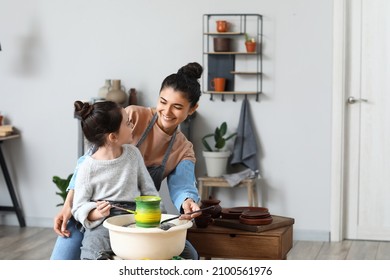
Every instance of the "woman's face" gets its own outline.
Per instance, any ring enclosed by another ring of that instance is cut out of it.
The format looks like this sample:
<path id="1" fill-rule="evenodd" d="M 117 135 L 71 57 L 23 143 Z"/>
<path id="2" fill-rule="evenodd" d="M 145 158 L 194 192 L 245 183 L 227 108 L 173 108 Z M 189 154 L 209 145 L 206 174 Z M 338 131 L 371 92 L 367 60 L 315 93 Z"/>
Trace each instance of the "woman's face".
<path id="1" fill-rule="evenodd" d="M 190 103 L 179 91 L 175 91 L 169 87 L 163 89 L 160 93 L 158 103 L 156 109 L 158 116 L 157 123 L 162 130 L 169 135 L 172 135 L 176 128 L 178 126 L 190 115 L 194 113 L 198 106 L 198 104 L 191 108 Z"/>

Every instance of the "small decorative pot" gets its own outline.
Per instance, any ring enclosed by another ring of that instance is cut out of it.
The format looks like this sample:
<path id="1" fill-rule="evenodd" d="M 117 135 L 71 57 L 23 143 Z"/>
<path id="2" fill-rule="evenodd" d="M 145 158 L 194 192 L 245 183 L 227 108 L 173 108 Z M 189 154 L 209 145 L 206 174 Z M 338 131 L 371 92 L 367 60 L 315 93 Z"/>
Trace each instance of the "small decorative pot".
<path id="1" fill-rule="evenodd" d="M 231 38 L 215 37 L 214 39 L 213 37 L 214 47 L 214 51 L 217 52 L 227 52 L 231 51 Z"/>
<path id="2" fill-rule="evenodd" d="M 161 218 L 161 211 L 160 207 L 161 197 L 155 196 L 140 196 L 135 198 L 136 206 L 136 212 L 135 216 L 136 226 L 144 228 L 148 228 L 155 227 L 159 226 Z"/>
<path id="3" fill-rule="evenodd" d="M 111 86 L 111 80 L 107 79 L 106 78 L 104 86 L 101 87 L 98 92 L 98 97 L 102 99 L 106 99 L 108 93 Z"/>
<path id="4" fill-rule="evenodd" d="M 227 32 L 228 30 L 228 22 L 224 20 L 218 20 L 217 22 L 216 20 L 217 27 L 217 31 L 220 32 Z"/>
<path id="5" fill-rule="evenodd" d="M 247 52 L 256 52 L 256 42 L 248 41 L 246 41 L 245 44 Z"/>
<path id="6" fill-rule="evenodd" d="M 127 95 L 125 91 L 125 89 L 121 84 L 121 80 L 112 80 L 112 87 L 110 87 L 109 91 L 108 91 L 106 99 L 110 101 L 111 101 L 115 102 L 119 104 L 123 104 L 125 103 L 127 99 Z"/>

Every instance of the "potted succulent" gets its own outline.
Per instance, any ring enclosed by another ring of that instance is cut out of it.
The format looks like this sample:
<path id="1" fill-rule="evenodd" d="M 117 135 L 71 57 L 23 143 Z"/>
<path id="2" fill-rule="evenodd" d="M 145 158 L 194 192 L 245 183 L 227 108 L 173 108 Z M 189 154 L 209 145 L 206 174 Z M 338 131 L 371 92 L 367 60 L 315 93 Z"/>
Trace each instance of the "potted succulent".
<path id="1" fill-rule="evenodd" d="M 61 178 L 58 176 L 53 176 L 52 180 L 55 184 L 59 190 L 59 191 L 55 193 L 60 196 L 62 198 L 63 202 L 56 205 L 58 208 L 58 206 L 62 206 L 64 204 L 67 194 L 67 189 L 70 181 L 73 175 L 74 174 L 70 174 L 66 179 L 62 178 Z"/>
<path id="2" fill-rule="evenodd" d="M 214 133 L 206 134 L 202 139 L 202 143 L 205 149 L 203 152 L 206 164 L 207 174 L 210 177 L 219 177 L 226 173 L 227 162 L 231 152 L 225 149 L 226 142 L 234 137 L 238 133 L 233 133 L 226 137 L 227 129 L 227 123 L 223 122 L 220 126 L 216 128 Z M 214 138 L 214 150 L 207 141 L 208 138 Z"/>
<path id="3" fill-rule="evenodd" d="M 245 44 L 247 52 L 256 52 L 256 46 L 257 44 L 255 38 L 251 37 L 246 33 L 245 34 Z"/>

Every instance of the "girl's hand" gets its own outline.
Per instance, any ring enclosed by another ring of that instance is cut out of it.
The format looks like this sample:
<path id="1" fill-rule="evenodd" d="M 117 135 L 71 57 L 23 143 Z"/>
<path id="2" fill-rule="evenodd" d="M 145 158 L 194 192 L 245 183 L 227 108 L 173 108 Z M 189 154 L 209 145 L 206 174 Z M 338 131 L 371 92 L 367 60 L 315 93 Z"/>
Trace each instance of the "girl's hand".
<path id="1" fill-rule="evenodd" d="M 102 217 L 108 217 L 110 214 L 111 204 L 107 201 L 97 201 L 96 204 L 96 210 L 101 216 Z"/>

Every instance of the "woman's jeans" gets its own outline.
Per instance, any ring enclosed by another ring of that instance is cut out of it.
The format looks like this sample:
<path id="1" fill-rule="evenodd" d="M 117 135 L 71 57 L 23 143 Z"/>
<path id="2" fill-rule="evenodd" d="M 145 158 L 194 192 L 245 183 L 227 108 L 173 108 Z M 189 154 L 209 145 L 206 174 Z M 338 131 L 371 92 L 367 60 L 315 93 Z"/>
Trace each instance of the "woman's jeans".
<path id="1" fill-rule="evenodd" d="M 76 222 L 73 218 L 68 221 L 67 229 L 70 231 L 70 237 L 58 237 L 57 239 L 50 258 L 52 260 L 80 260 L 81 249 L 80 249 L 82 242 L 83 234 L 77 226 Z M 198 260 L 199 256 L 197 252 L 190 242 L 187 240 L 183 251 L 180 255 L 183 259 L 194 260 Z"/>

